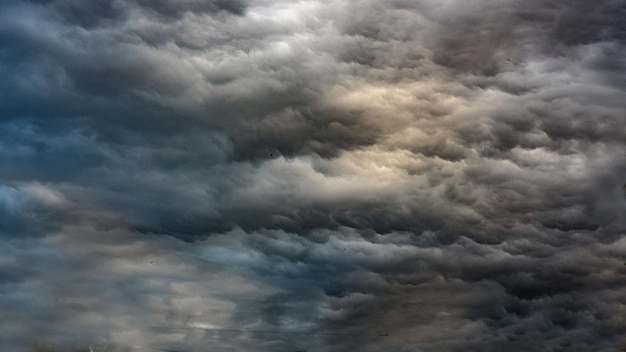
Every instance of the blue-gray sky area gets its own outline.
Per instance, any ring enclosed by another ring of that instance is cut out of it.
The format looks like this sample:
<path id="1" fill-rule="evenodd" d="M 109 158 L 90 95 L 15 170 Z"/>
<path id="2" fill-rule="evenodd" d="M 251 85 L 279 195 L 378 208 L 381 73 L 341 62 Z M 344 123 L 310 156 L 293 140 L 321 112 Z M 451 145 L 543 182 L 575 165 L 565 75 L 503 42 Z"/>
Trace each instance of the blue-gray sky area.
<path id="1" fill-rule="evenodd" d="M 108 351 L 402 352 L 619 351 L 626 343 L 626 3 L 622 0 L 310 0 L 16 0 L 0 2 L 0 347 L 3 352 Z"/>

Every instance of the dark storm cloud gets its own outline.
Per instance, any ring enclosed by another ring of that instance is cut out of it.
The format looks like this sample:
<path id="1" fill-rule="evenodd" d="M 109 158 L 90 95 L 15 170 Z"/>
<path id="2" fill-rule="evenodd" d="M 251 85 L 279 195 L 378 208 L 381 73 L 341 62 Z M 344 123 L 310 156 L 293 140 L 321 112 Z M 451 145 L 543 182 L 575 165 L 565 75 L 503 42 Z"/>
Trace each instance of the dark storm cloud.
<path id="1" fill-rule="evenodd" d="M 174 20 L 186 14 L 192 13 L 197 14 L 214 14 L 223 11 L 236 15 L 243 15 L 245 8 L 245 4 L 238 0 L 231 1 L 219 0 L 186 0 L 182 1 L 160 0 L 151 1 L 143 0 L 120 1 L 110 0 L 98 0 L 87 3 L 73 0 L 27 0 L 30 2 L 47 6 L 53 9 L 65 21 L 69 24 L 89 28 L 105 25 L 112 25 L 127 18 L 127 13 L 135 7 L 139 10 L 151 12 L 160 16 L 165 19 Z"/>
<path id="2" fill-rule="evenodd" d="M 21 187 L 15 187 L 3 185 L 0 189 L 0 213 L 1 217 L 0 226 L 0 234 L 3 237 L 25 238 L 33 236 L 40 236 L 60 229 L 61 227 L 68 219 L 63 217 L 59 218 L 54 214 L 64 210 L 64 201 L 60 195 L 38 184 Z"/>
<path id="3" fill-rule="evenodd" d="M 226 1 L 55 1 L 22 1 L 0 5 L 0 233 L 0 311 L 6 312 L 0 339 L 9 351 L 59 349 L 129 350 L 139 348 L 293 351 L 302 350 L 419 351 L 617 350 L 626 324 L 619 310 L 623 302 L 626 205 L 623 195 L 626 133 L 623 126 L 626 73 L 624 1 L 553 1 L 549 2 L 427 1 L 240 2 Z"/>
<path id="4" fill-rule="evenodd" d="M 14 11 L 24 11 L 42 22 L 12 22 L 8 17 L 2 32 L 7 78 L 13 85 L 2 106 L 9 115 L 39 116 L 56 114 L 65 118 L 81 118 L 80 123 L 109 138 L 122 137 L 130 131 L 148 128 L 155 134 L 180 128 L 189 129 L 198 124 L 226 129 L 236 144 L 235 152 L 238 158 L 264 158 L 273 153 L 291 155 L 312 150 L 327 156 L 337 155 L 340 150 L 375 143 L 376 125 L 359 122 L 361 112 L 339 110 L 320 103 L 325 85 L 335 79 L 325 73 L 329 68 L 321 65 L 324 53 L 311 53 L 302 44 L 283 50 L 281 42 L 272 38 L 289 37 L 295 29 L 284 29 L 269 21 L 248 24 L 234 18 L 215 19 L 196 17 L 194 25 L 205 25 L 206 35 L 199 35 L 191 25 L 188 29 L 184 24 L 194 19 L 182 19 L 178 22 L 162 23 L 138 11 L 123 20 L 130 28 L 84 31 L 72 26 L 59 26 L 46 11 L 28 8 Z M 225 44 L 220 30 L 233 36 Z M 46 90 L 35 89 L 34 82 L 47 85 Z M 36 99 L 40 102 L 35 105 L 24 102 L 29 99 Z M 132 24 L 139 19 L 153 25 Z M 42 28 L 48 28 L 44 37 L 40 35 Z M 221 59 L 224 54 L 231 55 L 228 61 Z M 98 9 L 82 4 L 85 8 L 95 11 Z"/>

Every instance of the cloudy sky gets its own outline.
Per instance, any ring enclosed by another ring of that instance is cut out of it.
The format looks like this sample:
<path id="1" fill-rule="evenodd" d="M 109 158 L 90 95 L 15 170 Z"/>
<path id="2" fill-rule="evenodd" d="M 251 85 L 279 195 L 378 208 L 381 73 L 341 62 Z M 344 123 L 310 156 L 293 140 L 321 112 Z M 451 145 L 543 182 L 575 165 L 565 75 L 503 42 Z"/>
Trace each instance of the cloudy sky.
<path id="1" fill-rule="evenodd" d="M 310 0 L 13 0 L 0 2 L 0 345 L 5 352 L 98 351 L 256 351 L 260 352 L 333 351 L 596 351 L 617 352 L 626 342 L 626 37 L 626 0 Z"/>

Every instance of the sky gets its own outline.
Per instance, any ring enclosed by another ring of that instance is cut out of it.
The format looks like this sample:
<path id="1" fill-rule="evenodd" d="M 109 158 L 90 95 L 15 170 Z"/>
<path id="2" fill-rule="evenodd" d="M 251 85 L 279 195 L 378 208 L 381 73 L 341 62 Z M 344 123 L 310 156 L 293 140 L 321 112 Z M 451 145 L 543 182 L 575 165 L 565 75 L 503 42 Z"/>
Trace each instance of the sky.
<path id="1" fill-rule="evenodd" d="M 0 347 L 7 352 L 255 351 L 259 352 L 376 351 L 452 352 L 457 351 L 618 351 L 626 345 L 626 12 L 625 0 L 310 0 L 13 0 L 0 2 Z"/>

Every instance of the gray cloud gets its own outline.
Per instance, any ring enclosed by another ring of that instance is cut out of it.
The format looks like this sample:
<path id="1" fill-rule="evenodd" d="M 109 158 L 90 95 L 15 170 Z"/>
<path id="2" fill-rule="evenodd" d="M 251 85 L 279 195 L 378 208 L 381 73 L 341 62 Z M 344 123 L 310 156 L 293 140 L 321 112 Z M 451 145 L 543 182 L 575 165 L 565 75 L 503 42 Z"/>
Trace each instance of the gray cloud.
<path id="1" fill-rule="evenodd" d="M 178 2 L 167 0 L 146 1 L 142 0 L 128 1 L 98 0 L 87 4 L 72 0 L 27 0 L 30 2 L 43 5 L 54 10 L 66 23 L 86 28 L 92 28 L 98 26 L 111 26 L 128 19 L 128 13 L 134 10 L 145 11 L 159 16 L 163 19 L 174 20 L 187 14 L 200 13 L 216 14 L 223 11 L 235 15 L 243 15 L 246 5 L 240 1 L 227 1 L 219 0 L 207 1 L 187 0 Z"/>
<path id="2" fill-rule="evenodd" d="M 0 310 L 3 314 L 0 344 L 7 351 L 105 350 L 334 351 L 520 351 L 616 351 L 623 344 L 624 242 L 626 201 L 622 192 L 626 173 L 624 116 L 625 42 L 624 1 L 489 2 L 485 1 L 355 1 L 307 2 L 267 1 L 53 1 L 17 1 L 0 5 L 0 273 Z"/>

